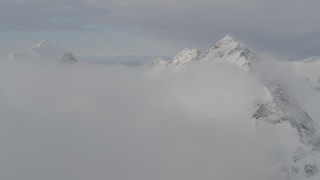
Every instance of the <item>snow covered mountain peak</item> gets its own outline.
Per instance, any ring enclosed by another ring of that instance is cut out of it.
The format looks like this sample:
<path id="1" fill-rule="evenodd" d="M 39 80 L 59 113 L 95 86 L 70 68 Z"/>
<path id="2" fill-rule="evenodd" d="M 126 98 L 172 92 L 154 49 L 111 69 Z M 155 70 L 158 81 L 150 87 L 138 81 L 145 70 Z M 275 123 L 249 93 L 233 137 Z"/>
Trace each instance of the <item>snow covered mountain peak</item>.
<path id="1" fill-rule="evenodd" d="M 243 44 L 237 41 L 230 35 L 227 35 L 220 40 L 212 47 L 208 50 L 206 55 L 203 59 L 210 60 L 214 60 L 226 62 L 233 63 L 247 71 L 249 70 L 251 53 L 249 49 Z"/>
<path id="2" fill-rule="evenodd" d="M 192 62 L 199 61 L 203 61 L 222 62 L 231 63 L 236 65 L 245 71 L 249 71 L 250 63 L 251 63 L 252 55 L 250 51 L 246 46 L 241 43 L 237 41 L 230 35 L 226 35 L 213 46 L 206 51 L 202 52 L 197 49 L 184 49 L 180 52 L 168 63 L 163 67 L 173 67 L 179 69 L 185 65 Z"/>
<path id="3" fill-rule="evenodd" d="M 276 164 L 280 164 L 284 167 L 282 171 L 287 175 L 288 179 L 303 179 L 308 178 L 319 179 L 320 175 L 320 158 L 319 154 L 320 150 L 320 134 L 317 127 L 318 123 L 317 116 L 314 116 L 315 110 L 304 104 L 304 100 L 299 99 L 294 93 L 289 86 L 290 82 L 284 82 L 283 80 L 259 78 L 261 75 L 271 73 L 267 70 L 258 68 L 265 64 L 242 43 L 236 40 L 230 35 L 226 35 L 213 46 L 203 53 L 196 49 L 184 49 L 179 53 L 168 63 L 163 65 L 159 63 L 157 65 L 162 68 L 173 68 L 174 71 L 179 70 L 186 65 L 190 65 L 199 61 L 211 63 L 221 63 L 235 65 L 245 72 L 250 72 L 249 75 L 253 75 L 264 87 L 265 91 L 260 100 L 256 105 L 256 109 L 252 113 L 252 117 L 259 133 L 267 135 L 265 141 L 273 141 L 272 135 L 275 131 L 275 137 L 281 140 L 275 140 L 281 150 L 278 152 L 286 154 L 286 158 L 282 160 L 276 160 Z M 305 78 L 317 92 L 308 92 L 313 94 L 316 98 L 320 97 L 318 93 L 320 78 L 315 73 L 309 72 Z M 303 67 L 307 68 L 315 65 L 320 61 L 310 60 L 306 62 L 295 63 L 295 68 Z M 287 137 L 291 140 L 289 148 L 282 146 L 282 140 L 287 143 Z M 315 67 L 314 72 L 319 72 Z"/>
<path id="4" fill-rule="evenodd" d="M 234 37 L 230 35 L 227 35 L 220 40 L 212 47 L 209 49 L 209 53 L 210 51 L 214 51 L 218 49 L 222 51 L 223 50 L 228 52 L 232 51 L 232 50 L 236 52 L 239 51 L 245 51 L 249 49 L 246 47 L 241 43 L 237 41 L 236 41 Z M 232 53 L 228 54 L 231 55 L 231 54 Z M 244 55 L 246 55 L 245 53 Z"/>
<path id="5" fill-rule="evenodd" d="M 49 40 L 43 40 L 30 48 L 23 51 L 13 53 L 8 56 L 8 59 L 13 60 L 29 60 L 35 61 L 33 60 L 40 61 L 53 61 L 51 62 L 57 61 L 71 63 L 77 62 L 77 60 L 74 56 L 72 52 L 58 45 L 48 41 Z"/>
<path id="6" fill-rule="evenodd" d="M 43 40 L 41 41 L 32 47 L 33 48 L 62 48 L 58 46 L 58 45 L 51 42 L 47 40 Z"/>
<path id="7" fill-rule="evenodd" d="M 225 36 L 215 44 L 219 45 L 217 44 L 223 44 L 236 43 L 236 40 L 235 42 L 234 37 L 228 34 Z"/>

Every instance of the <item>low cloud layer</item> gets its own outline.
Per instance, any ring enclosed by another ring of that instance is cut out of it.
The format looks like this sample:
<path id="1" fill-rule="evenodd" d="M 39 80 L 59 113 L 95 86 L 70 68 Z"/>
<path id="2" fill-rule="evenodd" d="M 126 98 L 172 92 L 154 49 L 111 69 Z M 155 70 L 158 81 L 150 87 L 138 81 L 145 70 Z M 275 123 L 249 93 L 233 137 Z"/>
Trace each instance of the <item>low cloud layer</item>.
<path id="1" fill-rule="evenodd" d="M 269 166 L 271 161 L 259 140 L 251 118 L 255 104 L 259 102 L 264 88 L 249 75 L 230 65 L 206 64 L 187 68 L 180 73 L 164 72 L 155 73 L 144 67 L 138 67 L 83 65 L 79 64 L 62 66 L 60 65 L 12 64 L 3 63 L 0 67 L 0 117 L 0 141 L 2 145 L 0 167 L 0 179 L 22 179 L 29 180 L 52 179 L 80 180 L 93 179 L 131 179 L 135 180 L 164 179 L 236 179 L 251 180 L 267 178 Z"/>

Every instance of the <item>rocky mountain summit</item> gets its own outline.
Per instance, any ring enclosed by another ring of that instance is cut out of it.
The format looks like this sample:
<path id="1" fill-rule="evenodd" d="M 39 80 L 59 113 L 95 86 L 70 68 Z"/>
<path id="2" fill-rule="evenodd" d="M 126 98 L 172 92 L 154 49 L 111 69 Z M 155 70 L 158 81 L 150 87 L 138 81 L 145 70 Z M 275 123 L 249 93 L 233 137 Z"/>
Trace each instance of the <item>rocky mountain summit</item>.
<path id="1" fill-rule="evenodd" d="M 318 160 L 320 153 L 320 138 L 316 123 L 306 110 L 304 109 L 288 91 L 288 87 L 282 82 L 266 82 L 261 79 L 257 78 L 264 86 L 266 91 L 265 95 L 261 103 L 257 104 L 255 112 L 253 112 L 252 117 L 256 123 L 258 131 L 263 130 L 266 126 L 276 128 L 287 126 L 295 132 L 294 135 L 297 139 L 296 143 L 292 145 L 291 151 L 285 152 L 290 158 L 282 162 L 284 168 L 282 170 L 287 176 L 290 179 L 316 178 L 320 177 L 319 171 L 320 165 Z M 251 65 L 257 61 L 257 60 L 251 51 L 243 44 L 237 41 L 231 35 L 227 35 L 206 51 L 202 52 L 196 49 L 184 49 L 175 56 L 172 60 L 167 63 L 162 63 L 162 68 L 170 68 L 176 71 L 178 71 L 188 65 L 201 61 L 215 62 L 222 63 L 233 64 L 243 70 L 245 72 L 254 75 L 260 72 Z M 316 82 L 306 78 L 316 90 L 319 88 Z"/>
<path id="2" fill-rule="evenodd" d="M 166 63 L 161 62 L 160 64 L 164 67 L 168 67 L 173 68 L 178 70 L 185 65 L 198 61 L 210 61 L 225 62 L 235 64 L 240 67 L 246 71 L 248 71 L 250 65 L 250 61 L 252 57 L 250 50 L 243 44 L 237 41 L 230 35 L 226 35 L 226 36 L 216 43 L 214 46 L 203 52 L 197 49 L 191 49 L 185 48 L 180 52 L 170 61 Z M 156 60 L 153 64 L 159 64 Z"/>

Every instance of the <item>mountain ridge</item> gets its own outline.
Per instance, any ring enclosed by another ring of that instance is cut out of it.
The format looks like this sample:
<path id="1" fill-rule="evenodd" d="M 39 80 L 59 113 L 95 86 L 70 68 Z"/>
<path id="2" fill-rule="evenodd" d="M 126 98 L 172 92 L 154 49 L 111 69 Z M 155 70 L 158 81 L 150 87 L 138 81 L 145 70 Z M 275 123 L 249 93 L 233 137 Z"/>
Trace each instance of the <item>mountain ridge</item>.
<path id="1" fill-rule="evenodd" d="M 250 70 L 249 69 L 251 56 L 253 56 L 248 48 L 243 44 L 235 40 L 233 36 L 229 35 L 226 35 L 213 46 L 207 50 L 203 52 L 197 49 L 192 49 L 186 48 L 181 51 L 170 61 L 166 63 L 160 62 L 161 66 L 173 68 L 179 70 L 182 66 L 198 61 L 209 61 L 226 62 L 235 64 L 246 71 Z M 155 65 L 160 63 L 154 62 Z"/>
<path id="2" fill-rule="evenodd" d="M 314 160 L 309 159 L 317 159 L 320 148 L 320 138 L 319 133 L 316 128 L 315 122 L 304 108 L 300 106 L 292 96 L 288 92 L 288 87 L 284 84 L 280 82 L 264 82 L 263 80 L 257 79 L 263 83 L 266 90 L 264 101 L 261 103 L 256 105 L 256 110 L 253 112 L 252 117 L 257 124 L 261 124 L 260 122 L 271 124 L 276 127 L 283 124 L 288 124 L 295 130 L 299 143 L 294 145 L 293 152 L 291 152 L 291 159 L 284 164 L 287 168 L 286 172 L 290 180 L 291 179 L 298 179 L 308 177 L 319 177 L 319 164 Z M 180 52 L 170 61 L 162 66 L 162 68 L 168 68 L 177 71 L 189 65 L 200 61 L 205 62 L 209 62 L 233 64 L 247 73 L 254 74 L 259 73 L 251 63 L 258 62 L 258 58 L 243 44 L 235 40 L 234 36 L 227 35 L 206 51 L 202 52 L 196 49 L 184 49 Z"/>
<path id="3" fill-rule="evenodd" d="M 7 56 L 7 59 L 17 61 L 43 61 L 59 62 L 70 63 L 74 63 L 78 61 L 75 57 L 72 52 L 58 45 L 48 41 L 49 40 L 43 40 L 29 48 L 22 51 L 14 52 Z"/>

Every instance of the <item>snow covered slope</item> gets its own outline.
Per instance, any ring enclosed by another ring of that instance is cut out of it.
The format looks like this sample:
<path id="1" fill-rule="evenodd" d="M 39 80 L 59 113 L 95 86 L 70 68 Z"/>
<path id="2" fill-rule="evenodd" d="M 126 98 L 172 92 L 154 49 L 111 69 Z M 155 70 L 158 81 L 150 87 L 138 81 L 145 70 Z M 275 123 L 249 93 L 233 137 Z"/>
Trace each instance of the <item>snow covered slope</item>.
<path id="1" fill-rule="evenodd" d="M 277 142 L 288 158 L 275 162 L 283 167 L 283 172 L 290 179 L 319 178 L 320 156 L 320 138 L 317 126 L 317 122 L 312 118 L 320 116 L 310 116 L 311 110 L 306 106 L 292 93 L 288 82 L 279 80 L 276 78 L 271 81 L 266 81 L 262 78 L 260 78 L 262 73 L 270 73 L 271 71 L 262 72 L 251 64 L 260 62 L 257 59 L 246 46 L 241 43 L 236 41 L 232 36 L 227 35 L 212 47 L 203 53 L 195 49 L 185 49 L 178 54 L 174 59 L 163 67 L 172 68 L 179 70 L 185 66 L 198 61 L 205 62 L 214 62 L 232 64 L 254 76 L 259 81 L 264 85 L 266 92 L 260 103 L 256 105 L 256 109 L 252 116 L 257 125 L 258 131 L 266 132 L 269 139 L 274 136 Z M 320 79 L 319 73 L 311 73 L 316 70 L 310 71 L 310 66 L 315 66 L 318 62 L 320 68 L 320 61 L 309 60 L 297 63 L 287 62 L 288 66 L 294 66 L 296 70 L 316 90 L 320 89 Z M 287 136 L 295 140 L 291 142 L 284 138 Z M 273 134 L 276 130 L 281 133 Z M 289 141 L 285 144 L 279 142 L 281 142 Z"/>
<path id="2" fill-rule="evenodd" d="M 246 46 L 241 43 L 236 41 L 231 35 L 227 35 L 219 41 L 212 47 L 207 50 L 208 51 L 202 52 L 197 49 L 187 49 L 189 48 L 184 49 L 175 56 L 170 62 L 165 64 L 161 64 L 164 67 L 169 67 L 178 70 L 183 67 L 183 66 L 193 62 L 200 61 L 222 62 L 235 64 L 239 67 L 248 72 L 250 64 L 250 60 L 252 59 L 252 55 L 250 51 Z M 160 64 L 156 62 L 155 62 L 154 65 Z"/>
<path id="3" fill-rule="evenodd" d="M 183 65 L 194 62 L 195 61 L 199 61 L 201 58 L 201 52 L 197 49 L 191 49 L 185 48 L 187 49 L 184 49 L 175 56 L 172 61 L 167 64 L 168 67 L 174 67 L 178 69 L 180 69 Z"/>
<path id="4" fill-rule="evenodd" d="M 249 70 L 251 54 L 249 49 L 246 46 L 239 42 L 235 41 L 235 40 L 232 36 L 228 35 L 226 35 L 226 36 L 216 43 L 214 47 L 212 47 L 205 53 L 204 60 L 219 61 L 224 62 L 233 63 L 239 67 L 240 67 L 247 71 Z"/>
<path id="5" fill-rule="evenodd" d="M 38 61 L 50 61 L 55 62 L 57 61 L 71 63 L 77 62 L 77 60 L 74 56 L 72 52 L 64 48 L 50 42 L 46 40 L 44 40 L 32 47 L 23 51 L 10 54 L 7 58 L 10 60 L 20 60 L 27 61 L 25 60 Z"/>

